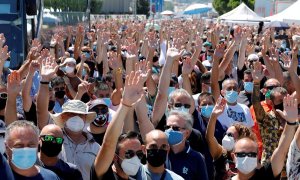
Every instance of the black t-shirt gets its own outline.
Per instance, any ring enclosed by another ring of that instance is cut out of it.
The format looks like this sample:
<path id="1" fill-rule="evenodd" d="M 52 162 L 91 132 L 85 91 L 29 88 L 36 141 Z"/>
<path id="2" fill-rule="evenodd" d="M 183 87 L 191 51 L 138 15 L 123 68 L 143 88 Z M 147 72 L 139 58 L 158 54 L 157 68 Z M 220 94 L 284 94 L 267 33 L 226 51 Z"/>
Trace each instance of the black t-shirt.
<path id="1" fill-rule="evenodd" d="M 36 107 L 35 103 L 32 102 L 32 104 L 28 112 L 27 113 L 24 109 L 24 113 L 26 118 L 26 120 L 33 122 L 36 126 L 37 124 L 37 116 Z"/>
<path id="2" fill-rule="evenodd" d="M 8 163 L 7 164 L 7 160 L 1 152 L 0 154 L 0 173 L 1 177 L 0 179 L 7 180 L 13 180 L 14 178 L 12 171 Z"/>
<path id="3" fill-rule="evenodd" d="M 122 180 L 124 179 L 120 177 L 111 169 L 113 168 L 109 167 L 107 172 L 103 175 L 102 179 L 105 180 Z M 90 180 L 98 180 L 97 173 L 96 175 L 94 164 L 93 164 L 90 171 Z"/>
<path id="4" fill-rule="evenodd" d="M 95 134 L 91 133 L 95 141 L 100 145 L 102 145 L 103 140 L 105 133 Z"/>
<path id="5" fill-rule="evenodd" d="M 256 169 L 255 174 L 248 180 L 279 180 L 280 178 L 280 174 L 276 177 L 274 177 L 272 169 L 271 163 L 267 163 L 266 165 L 261 167 L 260 169 Z"/>
<path id="6" fill-rule="evenodd" d="M 59 180 L 59 177 L 53 172 L 44 168 L 40 167 L 39 166 L 40 171 L 39 172 L 36 176 L 30 177 L 26 177 L 16 173 L 13 170 L 14 177 L 15 179 L 20 180 Z"/>

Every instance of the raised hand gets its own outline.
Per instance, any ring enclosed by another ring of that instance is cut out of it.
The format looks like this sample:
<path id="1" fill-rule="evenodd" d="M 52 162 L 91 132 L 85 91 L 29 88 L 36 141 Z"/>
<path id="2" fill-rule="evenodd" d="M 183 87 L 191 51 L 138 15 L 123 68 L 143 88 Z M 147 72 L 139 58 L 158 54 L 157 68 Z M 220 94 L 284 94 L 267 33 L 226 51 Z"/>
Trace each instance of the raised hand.
<path id="1" fill-rule="evenodd" d="M 172 62 L 177 59 L 178 59 L 180 55 L 178 49 L 174 48 L 169 48 L 167 51 L 167 61 L 171 61 Z"/>
<path id="2" fill-rule="evenodd" d="M 109 58 L 109 62 L 108 60 L 109 67 L 113 69 L 113 70 L 117 70 L 118 68 L 122 68 L 122 63 L 120 59 L 119 57 L 118 59 L 118 55 L 117 52 L 109 52 L 108 56 Z"/>
<path id="3" fill-rule="evenodd" d="M 32 61 L 31 62 L 29 68 L 29 73 L 33 74 L 34 72 L 39 70 L 40 69 L 40 65 L 39 61 L 35 60 L 34 60 Z"/>
<path id="4" fill-rule="evenodd" d="M 224 44 L 221 44 L 217 45 L 217 46 L 214 52 L 213 56 L 213 60 L 219 60 L 223 58 L 225 53 L 225 45 Z"/>
<path id="5" fill-rule="evenodd" d="M 8 52 L 8 46 L 7 45 L 2 48 L 0 46 L 0 64 L 5 62 L 5 60 L 8 60 L 6 59 L 10 57 L 10 52 Z"/>
<path id="6" fill-rule="evenodd" d="M 40 72 L 42 79 L 42 81 L 44 81 L 48 82 L 53 78 L 55 74 L 58 69 L 58 67 L 54 58 L 52 57 L 47 57 L 42 60 L 41 73 Z"/>
<path id="7" fill-rule="evenodd" d="M 83 94 L 87 92 L 88 92 L 88 90 L 90 85 L 87 81 L 83 81 L 79 84 L 78 89 L 78 94 L 84 95 Z"/>
<path id="8" fill-rule="evenodd" d="M 222 114 L 225 108 L 226 104 L 226 100 L 223 98 L 219 98 L 213 109 L 212 114 L 213 115 L 217 117 L 221 114 Z"/>
<path id="9" fill-rule="evenodd" d="M 288 122 L 290 123 L 294 123 L 294 122 L 298 121 L 298 103 L 297 99 L 292 96 L 288 95 L 285 98 L 284 96 L 283 103 L 284 108 L 283 112 L 280 110 L 276 109 L 276 110 L 280 115 L 282 117 Z"/>
<path id="10" fill-rule="evenodd" d="M 203 41 L 198 35 L 196 38 L 195 45 L 196 50 L 197 49 L 201 49 L 202 47 Z"/>
<path id="11" fill-rule="evenodd" d="M 149 77 L 151 73 L 150 65 L 151 66 L 149 61 L 147 62 L 146 60 L 142 60 L 144 61 L 141 61 L 135 64 L 135 70 L 138 71 L 139 71 L 140 75 L 141 81 L 145 83 L 146 81 Z"/>
<path id="12" fill-rule="evenodd" d="M 8 92 L 7 90 L 8 96 L 16 97 L 21 91 L 21 82 L 20 73 L 17 71 L 12 71 L 11 74 L 8 75 L 7 82 L 7 86 Z"/>
<path id="13" fill-rule="evenodd" d="M 1 49 L 6 41 L 6 39 L 3 33 L 1 33 L 0 36 L 0 47 Z"/>
<path id="14" fill-rule="evenodd" d="M 192 58 L 187 57 L 187 58 L 183 60 L 182 74 L 185 75 L 187 75 L 191 73 L 194 67 L 192 62 L 191 59 Z"/>
<path id="15" fill-rule="evenodd" d="M 144 95 L 143 90 L 143 86 L 144 84 L 142 79 L 140 76 L 140 72 L 138 71 L 134 72 L 132 71 L 129 76 L 128 74 L 126 77 L 126 79 L 123 93 L 122 100 L 122 104 L 129 107 L 132 106 L 140 100 Z"/>
<path id="16" fill-rule="evenodd" d="M 261 83 L 259 82 L 263 79 L 264 75 L 262 66 L 260 62 L 254 62 L 252 72 L 253 81 L 256 82 Z"/>

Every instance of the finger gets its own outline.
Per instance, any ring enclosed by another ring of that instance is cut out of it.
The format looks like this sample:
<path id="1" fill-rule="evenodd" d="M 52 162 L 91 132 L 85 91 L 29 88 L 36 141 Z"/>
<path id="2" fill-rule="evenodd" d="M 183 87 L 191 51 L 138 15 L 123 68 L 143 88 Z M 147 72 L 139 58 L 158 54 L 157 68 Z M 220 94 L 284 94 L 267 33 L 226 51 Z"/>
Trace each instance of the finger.
<path id="1" fill-rule="evenodd" d="M 277 109 L 276 108 L 276 112 L 283 118 L 286 119 L 286 116 L 285 115 L 281 110 Z"/>
<path id="2" fill-rule="evenodd" d="M 131 71 L 130 76 L 129 74 L 128 84 L 127 85 L 129 86 L 133 84 L 134 72 L 135 71 Z"/>

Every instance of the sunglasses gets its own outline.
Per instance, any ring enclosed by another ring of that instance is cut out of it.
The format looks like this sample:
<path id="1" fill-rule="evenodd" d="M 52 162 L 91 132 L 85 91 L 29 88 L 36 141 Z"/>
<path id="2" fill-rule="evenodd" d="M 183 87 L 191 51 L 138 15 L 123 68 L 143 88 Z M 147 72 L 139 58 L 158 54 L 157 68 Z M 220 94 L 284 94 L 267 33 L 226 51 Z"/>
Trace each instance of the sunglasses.
<path id="1" fill-rule="evenodd" d="M 65 89 L 64 87 L 59 87 L 61 88 L 57 87 L 55 88 L 54 89 L 55 92 L 62 91 L 66 90 Z"/>
<path id="2" fill-rule="evenodd" d="M 189 104 L 176 103 L 175 102 L 174 107 L 178 108 L 182 108 L 180 107 L 184 106 L 184 108 L 188 109 L 192 106 Z"/>
<path id="3" fill-rule="evenodd" d="M 5 133 L 0 133 L 0 137 L 4 138 L 5 137 Z"/>
<path id="4" fill-rule="evenodd" d="M 7 93 L 0 93 L 0 98 L 3 99 L 7 99 Z"/>
<path id="5" fill-rule="evenodd" d="M 64 140 L 64 139 L 59 137 L 55 137 L 51 135 L 42 135 L 41 137 L 42 141 L 49 142 L 56 142 L 58 144 L 62 144 Z"/>
<path id="6" fill-rule="evenodd" d="M 226 133 L 224 134 L 230 137 L 234 137 L 233 133 Z"/>
<path id="7" fill-rule="evenodd" d="M 165 125 L 164 128 L 165 130 L 172 129 L 175 131 L 185 130 L 185 128 L 183 128 L 175 126 L 171 126 Z"/>
<path id="8" fill-rule="evenodd" d="M 97 107 L 92 109 L 92 111 L 96 112 L 98 114 L 105 114 L 109 111 L 107 106 L 99 106 Z"/>
<path id="9" fill-rule="evenodd" d="M 242 152 L 237 152 L 234 154 L 238 157 L 242 157 L 240 158 L 245 157 L 247 156 L 248 157 L 257 157 L 257 153 L 255 152 L 248 152 L 250 153 Z"/>
<path id="10" fill-rule="evenodd" d="M 275 88 L 280 87 L 275 85 L 273 86 L 267 86 L 266 88 L 269 90 L 273 90 Z"/>
<path id="11" fill-rule="evenodd" d="M 142 159 L 144 155 L 142 151 L 143 150 L 139 150 L 135 152 L 136 151 L 131 150 L 127 150 L 125 153 L 125 157 L 126 159 L 130 159 L 136 155 L 139 159 Z"/>

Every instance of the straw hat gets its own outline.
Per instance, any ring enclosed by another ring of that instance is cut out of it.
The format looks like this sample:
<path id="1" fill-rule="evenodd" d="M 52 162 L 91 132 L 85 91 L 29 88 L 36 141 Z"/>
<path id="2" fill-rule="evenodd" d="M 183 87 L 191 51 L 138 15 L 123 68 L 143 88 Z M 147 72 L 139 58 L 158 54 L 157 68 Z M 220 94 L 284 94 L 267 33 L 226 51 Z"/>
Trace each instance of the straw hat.
<path id="1" fill-rule="evenodd" d="M 88 107 L 86 104 L 79 100 L 70 100 L 62 105 L 62 113 L 52 114 L 50 112 L 50 115 L 55 123 L 56 124 L 62 128 L 63 128 L 65 123 L 68 120 L 66 119 L 62 119 L 62 114 L 65 113 L 71 113 L 82 114 L 86 115 L 86 119 L 85 123 L 90 123 L 95 119 L 96 115 L 96 113 L 94 112 L 88 112 Z"/>

